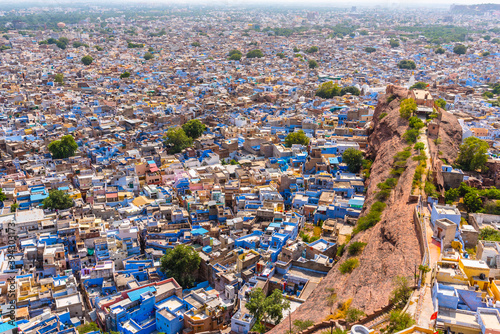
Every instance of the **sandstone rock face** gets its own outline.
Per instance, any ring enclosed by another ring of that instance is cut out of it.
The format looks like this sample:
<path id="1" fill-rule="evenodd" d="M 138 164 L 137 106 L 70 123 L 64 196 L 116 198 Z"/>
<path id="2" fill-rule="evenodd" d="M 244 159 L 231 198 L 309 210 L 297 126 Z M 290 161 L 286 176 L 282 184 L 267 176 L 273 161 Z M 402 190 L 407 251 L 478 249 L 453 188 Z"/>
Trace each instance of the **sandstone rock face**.
<path id="1" fill-rule="evenodd" d="M 446 111 L 442 110 L 441 119 L 439 122 L 439 132 L 438 137 L 429 137 L 432 141 L 430 144 L 431 155 L 434 150 L 439 153 L 439 158 L 445 159 L 448 164 L 453 164 L 458 156 L 459 148 L 462 142 L 462 129 L 455 116 Z M 434 140 L 439 138 L 437 146 L 434 141 Z"/>
<path id="2" fill-rule="evenodd" d="M 292 314 L 292 321 L 299 319 L 303 320 L 322 321 L 331 313 L 328 305 L 326 288 L 335 288 L 339 302 L 352 298 L 352 306 L 362 310 L 367 314 L 387 305 L 393 288 L 393 278 L 397 276 L 407 276 L 412 283 L 415 268 L 421 261 L 422 256 L 412 217 L 415 204 L 407 204 L 411 189 L 413 176 L 417 163 L 409 158 L 408 167 L 399 179 L 398 184 L 387 201 L 387 207 L 383 213 L 381 221 L 375 226 L 356 235 L 351 241 L 360 241 L 368 243 L 359 257 L 359 266 L 350 274 L 340 274 L 339 265 L 349 258 L 347 251 L 313 292 L 308 300 Z M 370 176 L 363 215 L 367 213 L 371 205 L 376 201 L 375 196 L 378 184 L 389 177 L 393 156 L 408 145 L 401 137 L 408 127 L 408 121 L 399 118 L 399 101 L 407 96 L 407 91 L 400 87 L 388 86 L 386 96 L 381 97 L 374 114 L 374 128 L 369 140 L 368 156 L 374 159 Z M 288 330 L 289 319 L 284 319 L 282 323 L 273 329 L 271 333 L 283 333 Z M 397 97 L 388 104 L 386 98 L 391 95 Z M 385 112 L 388 115 L 379 120 L 379 115 Z"/>
<path id="3" fill-rule="evenodd" d="M 446 111 L 441 110 L 441 119 L 439 122 L 439 132 L 437 136 L 429 136 L 429 141 L 428 142 L 430 155 L 432 159 L 432 169 L 437 189 L 444 196 L 444 182 L 442 172 L 443 159 L 449 164 L 453 164 L 457 158 L 462 139 L 462 129 L 455 116 Z"/>

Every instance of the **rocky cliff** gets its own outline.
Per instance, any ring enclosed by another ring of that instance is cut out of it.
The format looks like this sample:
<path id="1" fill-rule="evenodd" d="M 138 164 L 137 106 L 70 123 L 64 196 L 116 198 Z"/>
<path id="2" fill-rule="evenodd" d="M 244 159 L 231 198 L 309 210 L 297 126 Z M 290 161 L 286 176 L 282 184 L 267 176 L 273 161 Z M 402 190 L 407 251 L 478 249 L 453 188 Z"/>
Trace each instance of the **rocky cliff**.
<path id="1" fill-rule="evenodd" d="M 413 277 L 415 266 L 421 262 L 420 246 L 412 219 L 414 204 L 407 204 L 411 190 L 413 176 L 417 163 L 409 158 L 407 168 L 400 178 L 396 187 L 387 201 L 387 207 L 383 212 L 381 221 L 371 228 L 356 235 L 350 242 L 359 241 L 367 243 L 359 259 L 359 266 L 349 274 L 340 274 L 339 265 L 349 258 L 347 251 L 320 283 L 308 300 L 292 314 L 292 321 L 298 319 L 317 322 L 325 319 L 331 313 L 327 303 L 327 288 L 335 288 L 339 302 L 352 298 L 352 306 L 362 310 L 368 314 L 374 310 L 387 305 L 393 286 L 393 278 L 399 275 Z M 374 127 L 369 139 L 369 145 L 366 155 L 374 160 L 368 185 L 365 204 L 362 215 L 366 214 L 371 206 L 376 200 L 377 184 L 389 177 L 394 155 L 408 146 L 401 137 L 408 127 L 408 121 L 399 118 L 399 101 L 407 96 L 407 91 L 401 87 L 388 86 L 385 96 L 381 97 L 374 113 Z M 286 318 L 282 323 L 273 329 L 271 333 L 285 333 L 289 322 Z M 386 113 L 385 117 L 378 119 L 382 113 Z M 392 101 L 388 102 L 390 96 Z"/>

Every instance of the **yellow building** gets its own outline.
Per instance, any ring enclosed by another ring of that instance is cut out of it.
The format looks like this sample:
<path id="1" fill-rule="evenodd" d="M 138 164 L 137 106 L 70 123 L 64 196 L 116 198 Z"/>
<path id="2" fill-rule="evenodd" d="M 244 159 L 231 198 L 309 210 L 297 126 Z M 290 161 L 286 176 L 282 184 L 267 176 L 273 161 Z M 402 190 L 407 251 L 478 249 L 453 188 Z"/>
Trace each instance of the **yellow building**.
<path id="1" fill-rule="evenodd" d="M 489 273 L 490 269 L 484 261 L 464 259 L 459 259 L 459 265 L 460 269 L 464 272 L 468 279 L 469 283 L 473 286 L 478 285 L 480 289 L 484 290 L 488 289 L 489 283 L 488 276 L 489 278 Z"/>

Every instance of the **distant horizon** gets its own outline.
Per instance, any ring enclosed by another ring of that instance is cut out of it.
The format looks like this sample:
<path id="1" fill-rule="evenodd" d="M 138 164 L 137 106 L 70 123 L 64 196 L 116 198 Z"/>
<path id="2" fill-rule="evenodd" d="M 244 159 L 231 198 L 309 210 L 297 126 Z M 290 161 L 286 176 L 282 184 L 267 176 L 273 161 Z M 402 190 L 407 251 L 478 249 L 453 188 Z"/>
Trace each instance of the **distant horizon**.
<path id="1" fill-rule="evenodd" d="M 241 0 L 150 0 L 111 0 L 104 3 L 96 0 L 80 1 L 58 0 L 22 0 L 18 1 L 6 0 L 0 0 L 0 5 L 10 6 L 10 9 L 4 9 L 0 8 L 0 11 L 7 10 L 11 10 L 13 6 L 18 9 L 25 8 L 63 6 L 101 5 L 104 7 L 111 7 L 119 5 L 145 5 L 152 6 L 156 5 L 160 6 L 164 5 L 207 6 L 211 6 L 218 7 L 225 6 L 234 8 L 261 5 L 268 7 L 275 5 L 289 5 L 295 8 L 300 8 L 315 7 L 328 8 L 359 6 L 365 8 L 369 8 L 378 6 L 389 7 L 425 7 L 429 8 L 448 7 L 455 4 L 462 5 L 500 4 L 500 0 L 481 1 L 461 0 L 441 0 L 437 1 L 427 0 L 420 1 L 410 0 L 380 0 L 376 1 L 364 0 L 342 1 L 320 0 L 314 0 L 306 2 L 298 0 L 249 0 L 245 1 Z"/>

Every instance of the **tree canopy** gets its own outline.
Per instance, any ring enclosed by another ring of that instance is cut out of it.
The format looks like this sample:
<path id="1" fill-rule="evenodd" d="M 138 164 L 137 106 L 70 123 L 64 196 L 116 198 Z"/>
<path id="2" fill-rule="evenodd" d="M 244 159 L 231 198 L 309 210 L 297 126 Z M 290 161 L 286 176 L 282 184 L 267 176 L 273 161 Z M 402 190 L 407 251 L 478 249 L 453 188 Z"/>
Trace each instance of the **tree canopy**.
<path id="1" fill-rule="evenodd" d="M 200 137 L 203 133 L 205 131 L 206 127 L 201 121 L 197 119 L 193 119 L 182 125 L 182 128 L 187 136 L 193 139 Z"/>
<path id="2" fill-rule="evenodd" d="M 365 47 L 364 51 L 368 53 L 371 53 L 376 52 L 376 49 L 373 47 Z"/>
<path id="3" fill-rule="evenodd" d="M 246 54 L 246 58 L 260 58 L 264 57 L 264 55 L 260 49 L 255 49 L 250 51 Z"/>
<path id="4" fill-rule="evenodd" d="M 412 60 L 401 60 L 398 64 L 398 68 L 403 69 L 415 69 L 416 67 L 416 65 L 414 61 Z"/>
<path id="5" fill-rule="evenodd" d="M 389 324 L 382 333 L 389 334 L 399 332 L 414 325 L 416 321 L 409 314 L 404 312 L 401 310 L 395 310 L 390 313 Z"/>
<path id="6" fill-rule="evenodd" d="M 317 61 L 312 59 L 308 61 L 308 65 L 310 69 L 313 69 L 318 67 L 318 63 L 316 62 Z"/>
<path id="7" fill-rule="evenodd" d="M 231 50 L 228 54 L 231 60 L 231 57 L 235 55 L 239 55 L 239 58 L 235 60 L 239 60 L 241 58 L 242 54 L 242 52 L 241 51 L 237 49 L 235 49 Z"/>
<path id="8" fill-rule="evenodd" d="M 131 72 L 126 71 L 124 72 L 120 75 L 120 78 L 129 78 L 131 74 L 129 73 Z"/>
<path id="9" fill-rule="evenodd" d="M 458 55 L 462 55 L 466 53 L 467 51 L 467 47 L 465 45 L 461 44 L 458 44 L 454 46 L 453 52 Z"/>
<path id="10" fill-rule="evenodd" d="M 58 73 L 56 74 L 55 74 L 54 78 L 54 82 L 56 82 L 60 84 L 64 84 L 64 75 L 62 73 Z"/>
<path id="11" fill-rule="evenodd" d="M 170 147 L 169 151 L 172 153 L 179 153 L 186 148 L 192 146 L 192 139 L 188 136 L 187 136 L 185 132 L 180 126 L 176 128 L 172 128 L 168 130 L 164 138 L 165 139 L 164 144 Z"/>
<path id="12" fill-rule="evenodd" d="M 285 146 L 290 147 L 294 144 L 300 144 L 305 146 L 309 143 L 309 139 L 304 132 L 304 131 L 301 130 L 297 132 L 293 132 L 287 135 L 285 139 Z"/>
<path id="13" fill-rule="evenodd" d="M 2 202 L 6 199 L 6 195 L 4 193 L 2 188 L 0 188 L 0 201 L 2 201 Z"/>
<path id="14" fill-rule="evenodd" d="M 423 90 L 427 88 L 428 86 L 428 84 L 424 82 L 416 82 L 415 84 L 410 87 L 410 89 L 418 89 Z"/>
<path id="15" fill-rule="evenodd" d="M 197 251 L 196 251 L 190 246 L 182 244 L 172 249 L 167 250 L 161 259 L 161 269 L 167 276 L 172 277 L 185 289 L 194 286 L 195 279 L 194 274 L 199 267 L 201 262 L 201 258 Z"/>
<path id="16" fill-rule="evenodd" d="M 389 41 L 391 48 L 395 48 L 400 46 L 400 44 L 398 40 L 392 39 Z"/>
<path id="17" fill-rule="evenodd" d="M 43 201 L 43 205 L 44 209 L 56 209 L 60 210 L 69 208 L 73 206 L 73 200 L 68 194 L 63 191 L 59 190 L 53 190 L 49 192 L 49 197 L 48 197 Z"/>
<path id="18" fill-rule="evenodd" d="M 439 47 L 435 49 L 435 53 L 438 54 L 443 54 L 447 51 L 443 48 L 441 47 Z"/>
<path id="19" fill-rule="evenodd" d="M 417 105 L 415 101 L 411 98 L 403 99 L 400 103 L 400 115 L 402 118 L 409 119 L 417 109 Z"/>
<path id="20" fill-rule="evenodd" d="M 144 59 L 147 61 L 154 58 L 154 55 L 151 53 L 150 52 L 146 52 L 144 55 Z"/>
<path id="21" fill-rule="evenodd" d="M 447 101 L 442 98 L 438 98 L 440 99 L 435 100 L 435 102 L 437 105 L 439 107 L 444 109 L 446 107 Z"/>
<path id="22" fill-rule="evenodd" d="M 242 54 L 240 53 L 236 53 L 232 54 L 229 58 L 229 60 L 233 60 L 238 61 L 242 58 Z"/>
<path id="23" fill-rule="evenodd" d="M 92 322 L 84 324 L 83 324 L 77 327 L 77 329 L 78 333 L 83 334 L 96 331 L 100 331 L 100 330 L 96 323 Z"/>
<path id="24" fill-rule="evenodd" d="M 327 81 L 329 82 L 322 83 L 318 88 L 315 94 L 317 96 L 324 98 L 331 98 L 334 96 L 340 96 L 341 94 L 341 88 L 336 82 L 334 85 L 333 81 Z"/>
<path id="25" fill-rule="evenodd" d="M 343 96 L 349 93 L 356 96 L 359 96 L 361 92 L 360 91 L 359 89 L 354 86 L 346 86 L 348 87 L 343 87 L 341 90 L 340 95 Z"/>
<path id="26" fill-rule="evenodd" d="M 319 48 L 316 46 L 312 46 L 305 51 L 308 53 L 315 53 L 319 51 Z"/>
<path id="27" fill-rule="evenodd" d="M 463 170 L 470 171 L 475 171 L 479 169 L 484 170 L 488 157 L 487 153 L 489 146 L 487 142 L 478 138 L 474 137 L 468 137 L 460 147 L 459 154 L 456 163 L 460 165 Z"/>
<path id="28" fill-rule="evenodd" d="M 89 66 L 91 63 L 92 65 L 93 59 L 90 55 L 86 55 L 81 58 L 81 61 L 84 65 Z"/>
<path id="29" fill-rule="evenodd" d="M 363 165 L 363 153 L 360 151 L 356 149 L 352 148 L 347 148 L 344 152 L 342 156 L 342 162 L 346 163 L 350 172 L 355 173 L 359 172 L 359 171 Z"/>
<path id="30" fill-rule="evenodd" d="M 257 322 L 257 326 L 262 333 L 264 328 L 260 326 L 262 320 L 267 322 L 272 321 L 275 323 L 281 322 L 283 315 L 283 311 L 290 308 L 290 302 L 285 298 L 280 290 L 276 289 L 266 298 L 261 288 L 251 290 L 249 301 L 245 305 L 249 312 L 253 315 Z"/>
<path id="31" fill-rule="evenodd" d="M 73 136 L 69 135 L 65 135 L 59 140 L 52 141 L 47 147 L 51 154 L 54 159 L 62 159 L 67 158 L 73 156 L 78 148 L 78 144 L 74 140 Z"/>

